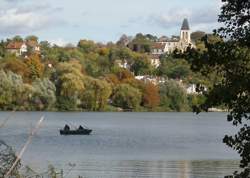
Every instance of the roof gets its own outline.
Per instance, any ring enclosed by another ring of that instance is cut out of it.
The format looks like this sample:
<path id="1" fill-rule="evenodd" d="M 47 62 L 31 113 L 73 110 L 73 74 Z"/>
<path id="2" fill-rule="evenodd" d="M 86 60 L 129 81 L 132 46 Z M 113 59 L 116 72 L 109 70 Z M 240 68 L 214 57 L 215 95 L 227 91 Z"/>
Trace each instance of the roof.
<path id="1" fill-rule="evenodd" d="M 189 25 L 187 18 L 186 17 L 183 21 L 182 25 L 181 30 L 190 30 Z"/>
<path id="2" fill-rule="evenodd" d="M 20 49 L 21 48 L 23 44 L 26 44 L 23 42 L 18 42 L 12 41 L 9 43 L 8 44 L 6 48 L 9 49 Z"/>
<path id="3" fill-rule="evenodd" d="M 155 42 L 157 43 L 153 43 L 152 48 L 153 49 L 160 49 L 164 50 L 166 45 L 165 43 Z"/>

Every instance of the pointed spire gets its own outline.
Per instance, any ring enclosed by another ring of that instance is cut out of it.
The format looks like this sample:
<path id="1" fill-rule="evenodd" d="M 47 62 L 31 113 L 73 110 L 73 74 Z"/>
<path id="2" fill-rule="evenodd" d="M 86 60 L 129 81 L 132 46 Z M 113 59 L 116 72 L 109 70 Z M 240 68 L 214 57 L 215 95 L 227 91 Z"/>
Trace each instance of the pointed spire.
<path id="1" fill-rule="evenodd" d="M 186 17 L 183 21 L 182 25 L 181 30 L 190 30 L 189 25 L 187 18 Z"/>

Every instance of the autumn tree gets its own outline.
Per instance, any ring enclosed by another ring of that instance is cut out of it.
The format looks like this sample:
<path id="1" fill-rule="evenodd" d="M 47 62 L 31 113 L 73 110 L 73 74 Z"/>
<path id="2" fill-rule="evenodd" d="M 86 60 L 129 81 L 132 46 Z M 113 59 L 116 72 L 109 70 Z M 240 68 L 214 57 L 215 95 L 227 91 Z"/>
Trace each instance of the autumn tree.
<path id="1" fill-rule="evenodd" d="M 143 105 L 148 108 L 152 109 L 156 107 L 160 104 L 160 99 L 159 90 L 158 86 L 153 84 L 154 83 L 148 82 L 145 84 L 145 88 L 143 94 Z"/>
<path id="2" fill-rule="evenodd" d="M 208 108 L 223 105 L 227 108 L 229 112 L 227 118 L 234 126 L 242 126 L 238 133 L 232 136 L 226 135 L 223 140 L 227 145 L 237 151 L 241 157 L 240 166 L 244 170 L 240 173 L 235 173 L 235 177 L 244 178 L 250 177 L 250 139 L 249 135 L 250 131 L 250 126 L 248 125 L 250 108 L 250 60 L 250 25 L 249 27 L 250 19 L 250 0 L 222 0 L 223 6 L 222 4 L 221 13 L 219 17 L 219 22 L 223 23 L 223 27 L 217 30 L 217 35 L 225 39 L 214 42 L 209 41 L 208 36 L 203 39 L 206 50 L 200 51 L 194 49 L 189 52 L 189 60 L 192 61 L 192 67 L 194 71 L 198 71 L 205 75 L 212 71 L 216 71 L 217 75 L 222 76 L 221 80 L 216 81 L 213 85 L 207 92 L 202 88 L 197 88 L 205 93 L 206 99 L 204 103 L 198 107 L 194 108 L 196 112 L 200 112 L 202 110 L 208 110 Z"/>
<path id="3" fill-rule="evenodd" d="M 19 59 L 9 59 L 4 62 L 4 70 L 8 70 L 13 72 L 14 73 L 21 75 L 24 81 L 29 81 L 29 77 L 30 69 L 29 69 L 27 64 L 21 60 Z"/>
<path id="4" fill-rule="evenodd" d="M 35 54 L 33 54 L 30 56 L 26 59 L 25 58 L 25 62 L 29 70 L 29 78 L 30 80 L 34 80 L 34 79 L 42 77 L 44 70 L 44 65 L 41 63 L 39 55 Z"/>

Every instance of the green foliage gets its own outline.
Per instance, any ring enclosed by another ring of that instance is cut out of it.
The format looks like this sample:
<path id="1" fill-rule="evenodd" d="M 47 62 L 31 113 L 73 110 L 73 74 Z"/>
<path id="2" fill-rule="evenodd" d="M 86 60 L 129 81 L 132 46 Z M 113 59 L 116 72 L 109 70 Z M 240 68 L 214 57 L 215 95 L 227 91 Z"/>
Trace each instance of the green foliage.
<path id="1" fill-rule="evenodd" d="M 151 36 L 150 37 L 146 35 L 144 35 L 140 33 L 138 33 L 132 41 L 128 45 L 130 49 L 136 52 L 145 53 L 150 53 L 151 51 L 151 47 L 153 42 Z"/>
<path id="2" fill-rule="evenodd" d="M 39 107 L 36 109 L 45 110 L 50 110 L 54 108 L 54 105 L 56 101 L 55 91 L 56 91 L 55 85 L 48 79 L 46 78 L 42 79 L 38 79 L 32 83 L 32 85 L 34 88 L 34 96 L 36 104 Z"/>
<path id="3" fill-rule="evenodd" d="M 81 40 L 77 43 L 79 44 L 77 45 L 80 50 L 85 53 L 95 52 L 97 48 L 96 44 L 92 41 L 86 40 Z"/>
<path id="4" fill-rule="evenodd" d="M 18 35 L 12 38 L 12 40 L 16 42 L 23 42 L 24 41 L 22 37 Z"/>
<path id="5" fill-rule="evenodd" d="M 134 75 L 147 75 L 151 77 L 165 77 L 177 79 L 181 79 L 188 83 L 200 80 L 200 76 L 196 75 L 189 71 L 190 65 L 182 59 L 172 59 L 164 58 L 163 62 L 160 68 L 156 70 L 151 64 L 149 56 L 152 43 L 158 40 L 157 36 L 138 34 L 134 37 L 128 37 L 124 36 L 117 44 L 112 43 L 102 44 L 87 40 L 80 40 L 77 46 L 72 45 L 68 45 L 64 47 L 53 46 L 47 41 L 38 42 L 38 37 L 34 36 L 30 36 L 26 37 L 25 41 L 36 41 L 39 45 L 41 50 L 39 54 L 35 54 L 32 50 L 24 56 L 17 56 L 6 51 L 4 46 L 12 40 L 0 42 L 0 59 L 2 55 L 0 63 L 0 69 L 2 69 L 7 73 L 11 71 L 21 77 L 22 81 L 22 91 L 18 100 L 11 100 L 13 90 L 8 90 L 10 91 L 3 100 L 10 100 L 8 105 L 3 105 L 5 108 L 23 110 L 77 110 L 98 111 L 115 110 L 111 103 L 116 106 L 116 104 L 123 109 L 142 111 L 148 110 L 153 111 L 164 110 L 159 106 L 159 86 L 148 85 L 145 81 L 136 80 Z M 124 94 L 122 101 L 118 98 L 118 94 Z M 20 37 L 17 37 L 13 40 L 20 41 Z M 125 62 L 127 67 L 125 68 L 121 67 Z M 134 93 L 138 93 L 137 97 Z M 125 88 L 129 89 L 126 92 Z M 1 44 L 3 49 L 1 51 Z M 115 103 L 113 100 L 115 96 Z M 178 55 L 183 56 L 183 54 Z"/>
<path id="6" fill-rule="evenodd" d="M 140 91 L 137 89 L 133 87 L 128 84 L 119 84 L 115 89 L 112 98 L 112 104 L 115 106 L 120 107 L 125 109 L 134 110 L 138 109 L 140 104 L 142 95 Z"/>
<path id="7" fill-rule="evenodd" d="M 104 80 L 95 79 L 90 77 L 84 77 L 84 83 L 86 87 L 85 91 L 81 94 L 82 101 L 82 105 L 84 109 L 94 111 L 103 111 L 105 108 L 108 102 L 108 100 L 112 92 L 112 90 L 109 84 Z"/>
<path id="8" fill-rule="evenodd" d="M 25 95 L 27 87 L 23 82 L 22 78 L 21 76 L 9 71 L 8 72 L 4 72 L 2 69 L 0 72 L 0 109 L 4 110 L 17 109 L 23 106 L 22 102 L 25 100 Z"/>
<path id="9" fill-rule="evenodd" d="M 38 42 L 38 37 L 34 35 L 29 35 L 31 36 L 28 36 L 24 39 L 27 41 L 33 41 Z"/>
<path id="10" fill-rule="evenodd" d="M 84 90 L 85 89 L 83 81 L 82 67 L 79 63 L 75 61 L 73 61 L 66 63 L 66 62 L 58 64 L 56 73 L 55 75 L 57 83 L 56 82 L 57 91 L 57 95 L 59 98 L 58 102 L 58 106 L 59 108 L 63 108 L 65 110 L 70 109 L 68 110 L 73 110 L 78 107 L 77 106 L 79 103 L 79 99 L 81 94 Z M 70 102 L 69 107 L 68 109 L 65 103 L 67 103 Z"/>
<path id="11" fill-rule="evenodd" d="M 216 80 L 205 94 L 206 98 L 204 103 L 200 105 L 200 107 L 195 108 L 196 112 L 203 110 L 207 111 L 211 107 L 215 107 L 223 104 L 230 112 L 227 117 L 228 121 L 237 126 L 242 126 L 236 135 L 230 136 L 226 135 L 222 141 L 238 152 L 241 158 L 240 167 L 243 168 L 243 172 L 239 173 L 235 172 L 235 177 L 249 177 L 250 173 L 249 169 L 250 163 L 250 136 L 249 138 L 250 128 L 248 122 L 250 118 L 249 112 L 250 112 L 250 64 L 250 32 L 249 34 L 250 28 L 249 24 L 250 20 L 250 2 L 247 0 L 222 0 L 223 4 L 219 18 L 219 22 L 224 23 L 224 26 L 218 30 L 217 36 L 226 37 L 226 40 L 211 40 L 207 36 L 203 40 L 206 50 L 191 50 L 189 53 L 189 60 L 192 61 L 192 70 L 201 72 L 204 75 L 212 71 L 221 77 L 221 80 Z"/>
<path id="12" fill-rule="evenodd" d="M 158 69 L 158 72 L 160 76 L 165 76 L 169 78 L 176 79 L 184 79 L 188 78 L 191 74 L 191 71 L 190 66 L 186 60 L 182 59 L 175 59 L 171 57 L 167 56 L 161 59 L 161 64 Z"/>
<path id="13" fill-rule="evenodd" d="M 131 71 L 134 72 L 135 75 L 146 75 L 151 73 L 152 71 L 152 67 L 150 62 L 147 56 L 139 55 L 135 60 L 131 67 Z"/>
<path id="14" fill-rule="evenodd" d="M 160 85 L 160 105 L 166 109 L 164 110 L 179 111 L 184 111 L 188 110 L 188 103 L 186 93 L 184 89 L 179 83 L 175 81 L 170 80 Z"/>

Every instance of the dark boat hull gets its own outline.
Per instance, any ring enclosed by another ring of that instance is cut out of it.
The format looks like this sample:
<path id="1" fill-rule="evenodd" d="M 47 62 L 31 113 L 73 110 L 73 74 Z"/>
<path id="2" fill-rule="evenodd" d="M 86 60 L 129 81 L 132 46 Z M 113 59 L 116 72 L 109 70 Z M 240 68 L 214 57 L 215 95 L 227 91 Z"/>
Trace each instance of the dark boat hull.
<path id="1" fill-rule="evenodd" d="M 89 134 L 93 131 L 89 129 L 85 129 L 83 130 L 60 130 L 60 134 L 63 135 L 91 135 Z"/>

